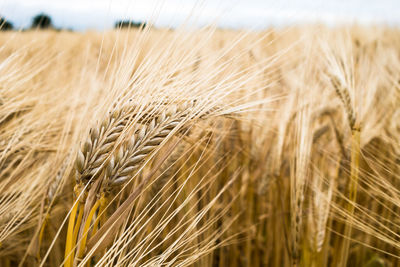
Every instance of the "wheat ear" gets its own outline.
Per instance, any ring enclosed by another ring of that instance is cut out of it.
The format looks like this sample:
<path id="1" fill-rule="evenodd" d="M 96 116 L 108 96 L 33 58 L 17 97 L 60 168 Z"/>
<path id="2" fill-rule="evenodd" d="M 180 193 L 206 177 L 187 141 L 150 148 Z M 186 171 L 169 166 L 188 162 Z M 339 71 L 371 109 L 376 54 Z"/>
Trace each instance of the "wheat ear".
<path id="1" fill-rule="evenodd" d="M 120 136 L 126 125 L 126 117 L 124 112 L 120 110 L 115 110 L 101 123 L 100 127 L 95 127 L 90 130 L 89 135 L 82 147 L 78 151 L 76 159 L 76 183 L 86 185 L 90 182 L 93 183 L 93 179 L 97 178 L 100 174 L 102 166 L 108 156 L 114 145 L 115 140 Z"/>
<path id="2" fill-rule="evenodd" d="M 334 88 L 336 93 L 340 99 L 344 106 L 347 116 L 349 124 L 352 130 L 355 128 L 356 118 L 355 113 L 352 107 L 351 100 L 351 99 L 348 88 L 344 86 L 336 76 L 331 76 L 331 82 Z"/>
<path id="3" fill-rule="evenodd" d="M 167 113 L 163 112 L 157 119 L 153 118 L 149 124 L 144 126 L 132 136 L 126 144 L 120 148 L 116 154 L 112 156 L 107 166 L 106 171 L 105 185 L 104 190 L 109 191 L 114 187 L 122 184 L 129 180 L 133 172 L 139 168 L 147 156 L 156 150 L 157 147 L 165 140 L 167 136 L 185 120 L 188 114 L 185 112 L 177 111 L 176 106 Z"/>

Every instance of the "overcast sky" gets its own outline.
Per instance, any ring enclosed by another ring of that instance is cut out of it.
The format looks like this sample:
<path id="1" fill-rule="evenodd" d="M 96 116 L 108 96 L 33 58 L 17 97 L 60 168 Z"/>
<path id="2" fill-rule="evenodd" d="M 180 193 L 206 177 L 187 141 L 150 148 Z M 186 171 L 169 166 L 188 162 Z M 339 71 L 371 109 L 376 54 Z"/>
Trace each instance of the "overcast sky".
<path id="1" fill-rule="evenodd" d="M 50 15 L 56 27 L 71 28 L 77 30 L 96 29 L 101 30 L 113 27 L 116 20 L 127 19 L 138 21 L 152 21 L 158 26 L 169 26 L 174 27 L 183 23 L 189 18 L 189 23 L 200 25 L 215 23 L 222 27 L 237 28 L 253 28 L 258 29 L 273 25 L 283 25 L 316 22 L 322 22 L 332 26 L 341 23 L 384 24 L 400 26 L 400 0 L 280 0 L 199 0 L 81 0 L 0 0 L 0 14 L 10 21 L 17 27 L 26 27 L 30 25 L 32 17 L 40 12 L 44 12 Z"/>

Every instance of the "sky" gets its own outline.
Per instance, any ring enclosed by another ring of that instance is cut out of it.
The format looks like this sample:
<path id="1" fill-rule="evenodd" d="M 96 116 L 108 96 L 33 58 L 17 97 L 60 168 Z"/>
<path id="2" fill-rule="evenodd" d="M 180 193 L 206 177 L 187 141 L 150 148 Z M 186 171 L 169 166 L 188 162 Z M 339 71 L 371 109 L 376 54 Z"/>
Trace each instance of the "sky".
<path id="1" fill-rule="evenodd" d="M 200 26 L 208 25 L 214 23 L 221 27 L 228 28 L 240 28 L 261 29 L 271 26 L 281 26 L 297 24 L 304 24 L 317 22 L 329 25 L 335 25 L 347 23 L 372 24 L 382 24 L 400 27 L 400 0 L 251 0 L 138 0 L 0 0 L 0 14 L 19 28 L 24 28 L 30 26 L 32 17 L 41 12 L 47 13 L 52 19 L 55 26 L 62 28 L 69 28 L 82 31 L 91 29 L 100 30 L 112 28 L 117 20 L 150 21 L 159 27 L 176 27 L 182 24 Z"/>

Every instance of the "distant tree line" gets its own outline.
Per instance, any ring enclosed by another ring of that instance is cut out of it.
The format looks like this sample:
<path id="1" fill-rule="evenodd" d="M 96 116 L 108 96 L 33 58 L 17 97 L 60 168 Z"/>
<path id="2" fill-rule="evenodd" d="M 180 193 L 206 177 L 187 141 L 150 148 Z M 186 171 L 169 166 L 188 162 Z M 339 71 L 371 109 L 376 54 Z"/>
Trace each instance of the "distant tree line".
<path id="1" fill-rule="evenodd" d="M 32 18 L 32 23 L 31 28 L 35 28 L 44 29 L 54 28 L 53 26 L 51 17 L 46 14 L 42 13 L 41 13 Z"/>
<path id="2" fill-rule="evenodd" d="M 54 29 L 54 28 L 51 17 L 48 15 L 44 13 L 40 13 L 32 18 L 31 27 L 29 28 L 34 29 L 50 29 L 50 28 Z M 0 30 L 2 31 L 6 31 L 13 30 L 14 28 L 13 23 L 0 16 Z"/>
<path id="3" fill-rule="evenodd" d="M 5 19 L 6 18 L 0 17 L 0 30 L 5 31 L 13 30 L 13 24 Z"/>
<path id="4" fill-rule="evenodd" d="M 52 20 L 50 16 L 44 13 L 40 13 L 32 18 L 30 29 L 54 29 L 58 30 L 54 27 Z M 121 20 L 116 22 L 114 26 L 116 29 L 127 28 L 131 28 L 146 27 L 146 23 L 141 22 L 137 22 L 130 20 Z M 0 31 L 9 31 L 14 29 L 13 23 L 5 19 L 4 17 L 0 16 Z"/>
<path id="5" fill-rule="evenodd" d="M 144 22 L 137 22 L 130 20 L 121 20 L 116 22 L 114 28 L 118 29 L 125 28 L 133 28 L 146 27 L 146 23 Z"/>

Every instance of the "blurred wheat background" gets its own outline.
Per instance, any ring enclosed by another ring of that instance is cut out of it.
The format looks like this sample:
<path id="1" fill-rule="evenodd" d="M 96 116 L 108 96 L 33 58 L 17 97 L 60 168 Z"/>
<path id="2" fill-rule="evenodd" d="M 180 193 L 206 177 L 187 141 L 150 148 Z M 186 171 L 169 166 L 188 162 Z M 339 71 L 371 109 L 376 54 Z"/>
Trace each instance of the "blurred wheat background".
<path id="1" fill-rule="evenodd" d="M 165 30 L 151 28 L 79 33 L 52 30 L 0 33 L 0 266 L 7 266 L 356 266 L 400 266 L 400 175 L 400 31 L 386 27 L 341 27 L 306 26 L 266 30 L 261 32 L 219 30 L 214 28 Z"/>

